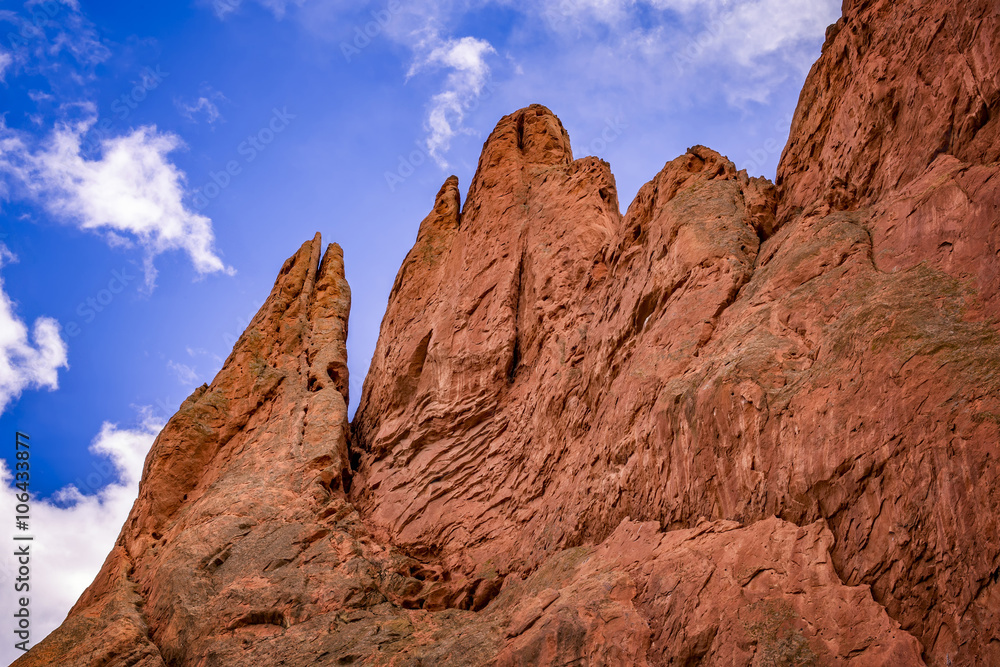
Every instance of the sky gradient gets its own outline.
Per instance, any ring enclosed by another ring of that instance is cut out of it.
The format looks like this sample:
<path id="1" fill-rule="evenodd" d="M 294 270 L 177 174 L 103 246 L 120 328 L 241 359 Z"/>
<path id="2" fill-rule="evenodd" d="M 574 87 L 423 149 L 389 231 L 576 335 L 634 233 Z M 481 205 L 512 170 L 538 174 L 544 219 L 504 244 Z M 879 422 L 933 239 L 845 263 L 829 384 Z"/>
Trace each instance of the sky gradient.
<path id="1" fill-rule="evenodd" d="M 343 246 L 353 298 L 349 343 L 352 411 L 357 402 L 393 280 L 442 181 L 456 173 L 463 192 L 471 180 L 483 141 L 501 117 L 533 102 L 545 104 L 564 121 L 576 156 L 598 155 L 612 164 L 623 209 L 664 164 L 697 143 L 712 147 L 752 174 L 773 178 L 802 83 L 823 42 L 825 28 L 839 17 L 839 3 L 828 0 L 632 0 L 453 1 L 229 0 L 139 3 L 75 0 L 0 0 L 0 429 L 10 446 L 0 447 L 6 490 L 0 497 L 0 509 L 14 518 L 10 473 L 15 429 L 30 434 L 38 577 L 33 644 L 57 624 L 100 567 L 133 501 L 144 455 L 157 431 L 195 387 L 211 380 L 267 294 L 284 260 L 317 231 Z M 0 559 L 0 607 L 13 607 L 9 561 Z M 17 656 L 2 642 L 0 660 Z"/>

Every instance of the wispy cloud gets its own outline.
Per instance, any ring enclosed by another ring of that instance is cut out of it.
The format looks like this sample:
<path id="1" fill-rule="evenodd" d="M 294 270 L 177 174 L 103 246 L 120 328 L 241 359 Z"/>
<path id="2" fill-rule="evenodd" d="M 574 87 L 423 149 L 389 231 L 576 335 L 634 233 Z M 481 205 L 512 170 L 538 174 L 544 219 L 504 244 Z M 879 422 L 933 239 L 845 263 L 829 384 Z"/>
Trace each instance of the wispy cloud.
<path id="1" fill-rule="evenodd" d="M 17 317 L 14 304 L 4 289 L 4 282 L 0 278 L 0 413 L 26 389 L 44 388 L 52 390 L 58 389 L 58 369 L 67 367 L 67 348 L 61 337 L 59 324 L 53 319 L 46 317 L 38 318 L 34 323 L 30 337 L 27 325 Z M 0 269 L 4 264 L 17 260 L 4 244 L 0 243 Z"/>
<path id="2" fill-rule="evenodd" d="M 0 51 L 0 83 L 5 82 L 6 74 L 8 70 L 13 64 L 13 56 L 9 53 L 4 51 Z"/>
<path id="3" fill-rule="evenodd" d="M 610 60 L 638 64 L 653 71 L 658 68 L 677 84 L 723 90 L 730 105 L 741 107 L 748 101 L 765 102 L 792 70 L 805 68 L 812 63 L 814 42 L 840 14 L 840 0 L 619 0 L 549 0 L 537 6 L 546 20 L 542 23 L 557 35 L 576 37 L 581 31 L 590 31 L 593 41 L 587 45 L 594 52 L 610 55 Z M 604 27 L 603 32 L 595 31 L 595 27 Z"/>
<path id="4" fill-rule="evenodd" d="M 606 115 L 608 101 L 626 92 L 639 110 L 658 110 L 717 97 L 737 111 L 744 112 L 750 103 L 767 104 L 786 81 L 811 63 L 826 26 L 839 18 L 840 0 L 544 0 L 523 4 L 510 0 L 415 0 L 398 4 L 383 32 L 389 39 L 408 49 L 407 80 L 422 80 L 445 71 L 440 87 L 428 93 L 425 146 L 440 166 L 448 166 L 447 154 L 456 136 L 469 132 L 464 121 L 485 89 L 500 88 L 505 98 L 524 100 L 527 92 L 537 101 L 570 97 L 580 100 L 580 114 Z M 382 1 L 349 5 L 338 0 L 246 0 L 269 8 L 278 17 L 290 11 L 309 33 L 341 43 L 346 25 L 371 20 L 370 10 L 386 8 Z M 500 7 L 521 16 L 506 30 L 491 29 L 488 35 L 474 28 L 487 10 Z M 498 66 L 503 58 L 515 65 L 500 72 Z M 230 8 L 243 0 L 214 0 Z"/>
<path id="5" fill-rule="evenodd" d="M 729 105 L 742 108 L 748 102 L 766 103 L 772 94 L 795 70 L 804 73 L 816 55 L 812 51 L 815 40 L 823 35 L 827 26 L 840 16 L 840 3 L 835 0 L 752 0 L 740 3 L 711 1 L 704 3 L 695 3 L 690 0 L 665 0 L 683 14 L 697 32 L 693 37 L 697 56 L 688 74 L 693 77 L 718 70 L 722 63 L 728 70 L 728 76 L 714 75 L 714 81 L 725 93 Z"/>
<path id="6" fill-rule="evenodd" d="M 176 105 L 178 109 L 184 117 L 194 122 L 198 122 L 198 117 L 203 116 L 205 121 L 209 124 L 213 124 L 221 118 L 221 114 L 216 104 L 206 97 L 200 97 L 192 103 L 186 103 L 182 101 L 178 101 Z"/>
<path id="7" fill-rule="evenodd" d="M 178 98 L 174 100 L 175 106 L 182 116 L 193 122 L 203 121 L 211 125 L 223 119 L 218 104 L 226 101 L 226 97 L 222 93 L 203 83 L 200 90 L 200 94 L 194 101 L 188 101 Z"/>
<path id="8" fill-rule="evenodd" d="M 145 457 L 162 425 L 146 417 L 140 427 L 125 429 L 106 422 L 90 447 L 90 452 L 97 457 L 97 462 L 92 468 L 81 471 L 77 484 L 69 486 L 56 493 L 51 500 L 33 499 L 31 505 L 32 562 L 36 571 L 45 573 L 45 577 L 33 578 L 31 591 L 32 639 L 43 637 L 60 624 L 76 600 L 93 580 L 114 544 L 135 499 Z M 17 571 L 12 558 L 6 551 L 0 560 L 0 607 L 16 610 L 14 586 L 9 573 Z M 0 510 L 13 517 L 17 501 L 12 484 L 13 477 L 5 462 L 0 462 Z M 0 657 L 12 661 L 22 654 L 6 641 L 0 649 Z"/>
<path id="9" fill-rule="evenodd" d="M 175 362 L 171 359 L 167 365 L 169 370 L 173 373 L 180 383 L 185 386 L 196 386 L 199 382 L 199 376 L 195 368 L 186 364 Z"/>
<path id="10" fill-rule="evenodd" d="M 803 42 L 823 35 L 827 26 L 836 21 L 840 15 L 840 3 L 832 0 L 758 0 L 737 5 L 724 16 L 723 28 L 715 42 L 721 47 L 725 46 L 739 64 L 745 67 L 753 67 L 761 57 L 785 51 L 785 60 L 806 68 L 812 64 L 811 58 L 802 58 L 801 46 Z"/>
<path id="11" fill-rule="evenodd" d="M 488 40 L 472 36 L 444 37 L 440 26 L 480 6 L 505 3 L 501 0 L 471 3 L 460 0 L 437 0 L 417 2 L 372 2 L 360 12 L 358 3 L 348 3 L 341 0 L 252 0 L 272 11 L 280 19 L 292 8 L 305 9 L 298 16 L 304 28 L 315 34 L 317 26 L 342 25 L 343 21 L 336 21 L 332 17 L 343 17 L 347 21 L 360 21 L 358 28 L 378 25 L 376 34 L 384 33 L 390 40 L 407 48 L 411 55 L 406 80 L 419 76 L 430 76 L 437 73 L 445 72 L 440 88 L 429 98 L 425 123 L 427 135 L 424 141 L 427 151 L 442 168 L 449 166 L 446 157 L 452 141 L 457 135 L 470 132 L 464 123 L 467 113 L 484 92 L 492 74 L 488 59 L 498 53 Z M 245 0 L 213 0 L 213 8 L 217 16 L 224 19 L 241 7 Z M 334 30 L 338 42 L 342 37 L 342 32 Z M 593 4 L 601 4 L 602 0 L 588 0 Z"/>
<path id="12" fill-rule="evenodd" d="M 79 79 L 85 79 L 92 75 L 92 67 L 110 58 L 110 51 L 102 42 L 95 27 L 85 16 L 75 0 L 27 0 L 20 9 L 10 9 L 0 12 L 0 23 L 12 62 L 19 72 L 63 76 L 67 57 L 75 64 L 73 75 Z"/>
<path id="13" fill-rule="evenodd" d="M 490 68 L 487 62 L 487 57 L 497 52 L 488 41 L 467 36 L 459 39 L 441 39 L 434 31 L 416 45 L 416 57 L 408 72 L 408 79 L 425 70 L 445 69 L 448 73 L 442 91 L 434 95 L 430 101 L 427 122 L 428 137 L 426 141 L 428 152 L 442 168 L 448 165 L 444 156 L 453 138 L 465 130 L 463 123 L 467 110 L 482 93 L 490 77 Z"/>
<path id="14" fill-rule="evenodd" d="M 153 261 L 158 254 L 173 250 L 183 250 L 188 254 L 198 273 L 233 272 L 216 254 L 211 219 L 191 211 L 185 203 L 185 175 L 168 159 L 168 155 L 183 145 L 176 135 L 160 132 L 154 127 L 141 127 L 126 135 L 101 141 L 101 158 L 89 159 L 81 153 L 81 139 L 93 123 L 92 119 L 76 124 L 60 124 L 40 148 L 32 150 L 24 136 L 0 126 L 0 171 L 13 179 L 27 195 L 57 217 L 83 229 L 102 233 L 111 244 L 128 246 L 137 243 L 145 250 L 146 285 L 151 289 L 155 283 L 156 271 Z"/>
<path id="15" fill-rule="evenodd" d="M 271 11 L 278 19 L 283 18 L 289 7 L 301 6 L 305 4 L 305 0 L 254 0 L 259 4 Z M 224 19 L 238 10 L 243 4 L 244 0 L 211 0 L 211 5 L 213 10 L 219 18 Z"/>
<path id="16" fill-rule="evenodd" d="M 547 0 L 531 7 L 537 9 L 550 27 L 557 30 L 572 28 L 577 31 L 582 28 L 585 22 L 597 23 L 609 26 L 619 26 L 631 20 L 633 11 L 638 3 L 633 0 Z"/>
<path id="17" fill-rule="evenodd" d="M 762 57 L 783 53 L 789 61 L 797 61 L 801 44 L 823 35 L 825 28 L 840 16 L 840 3 L 836 0 L 747 0 L 739 3 L 721 0 L 650 0 L 651 6 L 674 14 L 681 18 L 684 31 L 696 37 L 700 46 L 715 59 L 730 59 L 739 67 L 750 68 L 757 66 Z"/>

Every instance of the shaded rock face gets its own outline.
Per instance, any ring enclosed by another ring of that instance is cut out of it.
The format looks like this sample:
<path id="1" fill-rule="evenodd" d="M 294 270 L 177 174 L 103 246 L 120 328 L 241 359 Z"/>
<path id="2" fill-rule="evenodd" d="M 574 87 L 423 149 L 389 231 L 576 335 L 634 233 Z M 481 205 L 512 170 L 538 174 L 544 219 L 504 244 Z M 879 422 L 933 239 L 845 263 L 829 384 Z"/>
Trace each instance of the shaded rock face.
<path id="1" fill-rule="evenodd" d="M 776 184 L 749 177 L 721 155 L 699 145 L 666 165 L 621 215 L 610 166 L 596 158 L 573 159 L 568 135 L 552 112 L 535 105 L 502 119 L 488 139 L 464 204 L 455 178 L 446 180 L 396 279 L 355 420 L 347 424 L 346 334 L 350 299 L 340 249 L 312 240 L 285 264 L 270 296 L 211 385 L 196 391 L 164 429 L 148 456 L 139 498 L 101 573 L 59 629 L 15 664 L 179 666 L 349 664 L 420 665 L 808 665 L 1000 665 L 1000 386 L 997 261 L 1000 8 L 993 2 L 847 2 L 803 91 Z"/>

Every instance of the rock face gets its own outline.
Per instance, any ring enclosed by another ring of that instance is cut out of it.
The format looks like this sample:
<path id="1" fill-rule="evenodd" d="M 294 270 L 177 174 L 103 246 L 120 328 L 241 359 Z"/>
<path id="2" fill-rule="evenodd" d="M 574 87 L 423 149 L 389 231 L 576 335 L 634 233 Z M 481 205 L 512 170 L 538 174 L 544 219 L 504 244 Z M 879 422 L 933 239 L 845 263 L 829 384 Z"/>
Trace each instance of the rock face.
<path id="1" fill-rule="evenodd" d="M 666 165 L 621 215 L 611 168 L 598 158 L 575 159 L 560 120 L 541 105 L 503 118 L 489 138 L 463 205 L 456 178 L 447 179 L 395 281 L 354 424 L 347 423 L 346 333 L 350 297 L 338 246 L 323 251 L 318 236 L 286 263 L 270 296 L 212 384 L 197 391 L 167 425 L 148 456 L 139 498 L 101 573 L 62 626 L 15 665 L 210 667 L 228 665 L 690 665 L 957 665 L 1000 664 L 1000 341 L 995 322 L 1000 313 L 1000 74 L 1000 6 L 991 0 L 956 2 L 849 0 L 806 84 L 775 184 L 751 177 L 708 148 L 696 147 Z"/>

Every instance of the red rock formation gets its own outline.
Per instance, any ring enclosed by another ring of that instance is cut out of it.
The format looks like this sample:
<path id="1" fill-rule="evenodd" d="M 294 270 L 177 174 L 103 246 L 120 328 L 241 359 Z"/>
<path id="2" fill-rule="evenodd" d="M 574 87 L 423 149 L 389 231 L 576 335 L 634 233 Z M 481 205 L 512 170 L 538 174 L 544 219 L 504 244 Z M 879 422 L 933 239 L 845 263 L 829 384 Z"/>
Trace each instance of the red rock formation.
<path id="1" fill-rule="evenodd" d="M 344 493 L 350 479 L 346 409 L 345 339 L 350 298 L 339 247 L 331 245 L 321 262 L 319 236 L 286 262 L 270 296 L 211 385 L 198 390 L 169 422 L 148 455 L 140 496 L 104 568 L 61 627 L 15 664 L 24 665 L 288 665 L 322 663 L 556 665 L 573 659 L 611 664 L 656 664 L 702 658 L 744 661 L 758 656 L 810 658 L 817 655 L 876 664 L 901 664 L 919 660 L 919 646 L 873 602 L 866 588 L 844 587 L 830 564 L 831 534 L 819 523 L 802 529 L 774 518 L 744 530 L 734 523 L 702 523 L 695 530 L 661 533 L 656 524 L 624 521 L 602 545 L 561 550 L 517 574 L 485 562 L 478 572 L 461 572 L 429 553 L 417 559 L 375 539 Z M 448 216 L 454 184 L 448 183 L 429 223 Z"/>
<path id="2" fill-rule="evenodd" d="M 1000 663 L 1000 532 L 997 519 L 998 338 L 988 318 L 998 314 L 998 137 L 1000 10 L 995 3 L 864 3 L 848 6 L 808 79 L 779 172 L 779 190 L 741 178 L 726 161 L 699 148 L 671 164 L 641 191 L 622 222 L 599 202 L 612 192 L 608 171 L 513 148 L 534 114 L 505 119 L 491 138 L 459 222 L 436 270 L 408 280 L 430 303 L 415 310 L 399 289 L 392 297 L 355 426 L 368 449 L 357 497 L 375 525 L 402 546 L 439 548 L 456 568 L 473 568 L 486 558 L 514 571 L 535 566 L 549 551 L 600 540 L 627 514 L 677 528 L 704 517 L 753 522 L 775 514 L 800 524 L 827 519 L 837 539 L 833 554 L 846 583 L 869 583 L 890 614 L 921 639 L 929 657 L 942 664 L 987 659 Z M 521 205 L 524 221 L 508 225 L 481 202 L 493 181 L 518 184 L 503 191 L 505 211 Z M 407 377 L 416 392 L 386 396 L 380 377 Z M 405 357 L 418 347 L 407 336 L 420 338 L 420 366 L 405 366 Z M 474 308 L 449 296 L 457 283 Z M 505 165 L 490 157 L 499 151 L 516 156 Z M 504 384 L 496 369 L 517 367 Z"/>
<path id="3" fill-rule="evenodd" d="M 568 136 L 552 112 L 535 105 L 502 119 L 488 140 L 464 205 L 455 178 L 446 181 L 396 279 L 353 427 L 347 424 L 346 332 L 349 297 L 338 247 L 321 256 L 318 237 L 286 263 L 271 295 L 217 378 L 186 401 L 150 451 L 138 501 L 101 573 L 62 626 L 16 665 L 279 665 L 332 664 L 551 665 L 770 664 L 953 665 L 1000 664 L 1000 478 L 997 473 L 1000 378 L 997 221 L 1000 10 L 993 2 L 848 1 L 806 84 L 775 185 L 748 176 L 719 154 L 700 146 L 667 164 L 621 216 L 611 169 L 597 158 L 573 159 Z"/>
<path id="4" fill-rule="evenodd" d="M 353 579 L 337 576 L 337 560 L 327 547 L 317 556 L 314 543 L 331 532 L 319 521 L 323 513 L 344 507 L 343 481 L 348 464 L 346 329 L 350 300 L 340 249 L 332 245 L 320 264 L 321 247 L 318 235 L 285 264 L 268 301 L 254 319 L 211 386 L 200 388 L 187 400 L 158 437 L 147 458 L 140 493 L 115 548 L 94 584 L 85 592 L 62 627 L 19 662 L 48 665 L 50 655 L 59 655 L 58 664 L 193 665 L 211 655 L 217 664 L 239 664 L 246 637 L 272 635 L 332 605 L 329 588 L 344 589 Z M 129 653 L 121 653 L 118 644 L 128 645 Z"/>
<path id="5" fill-rule="evenodd" d="M 449 566 L 473 571 L 488 562 L 502 571 L 534 569 L 553 550 L 602 539 L 627 515 L 653 517 L 656 498 L 630 499 L 624 478 L 639 469 L 640 443 L 652 434 L 656 424 L 633 424 L 639 415 L 648 415 L 664 381 L 681 376 L 710 338 L 721 314 L 750 276 L 760 241 L 756 229 L 772 225 L 773 189 L 765 182 L 747 179 L 720 155 L 699 147 L 668 165 L 639 195 L 623 221 L 608 165 L 592 157 L 574 162 L 558 119 L 538 106 L 503 119 L 488 141 L 459 224 L 455 184 L 446 183 L 396 281 L 356 419 L 358 438 L 370 452 L 363 462 L 356 500 L 382 536 L 410 549 L 442 549 Z M 668 479 L 657 469 L 647 482 Z"/>
<path id="6" fill-rule="evenodd" d="M 801 95 L 788 144 L 778 172 L 783 218 L 791 217 L 796 209 L 828 206 L 833 210 L 872 210 L 869 223 L 877 266 L 884 271 L 903 270 L 924 262 L 958 278 L 972 277 L 982 302 L 993 317 L 1000 313 L 1000 243 L 995 232 L 999 184 L 993 176 L 1000 156 L 1000 67 L 1000 5 L 990 0 L 963 2 L 904 2 L 848 0 L 845 4 L 845 17 L 829 29 L 822 56 L 814 66 Z"/>

